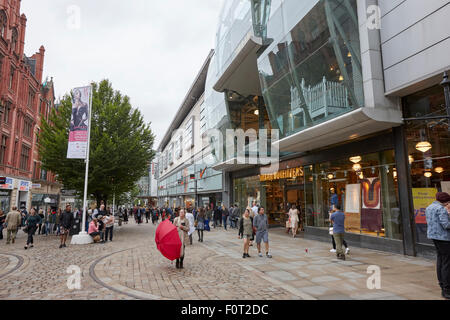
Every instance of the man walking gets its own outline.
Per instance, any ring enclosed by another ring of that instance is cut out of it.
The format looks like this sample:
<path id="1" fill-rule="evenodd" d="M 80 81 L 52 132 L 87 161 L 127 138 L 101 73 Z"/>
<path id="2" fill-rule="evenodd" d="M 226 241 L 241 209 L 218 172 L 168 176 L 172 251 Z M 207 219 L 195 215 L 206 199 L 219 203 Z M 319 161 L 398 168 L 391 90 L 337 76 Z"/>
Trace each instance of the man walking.
<path id="1" fill-rule="evenodd" d="M 343 248 L 344 237 L 345 231 L 345 214 L 341 210 L 341 205 L 338 203 L 334 205 L 333 212 L 331 215 L 330 220 L 333 224 L 333 235 L 336 242 L 336 253 L 338 259 L 345 260 L 345 254 Z"/>
<path id="2" fill-rule="evenodd" d="M 6 244 L 10 244 L 11 240 L 14 245 L 18 229 L 21 225 L 21 213 L 17 210 L 17 206 L 13 206 L 11 211 L 7 214 L 5 221 L 5 222 L 7 226 L 7 240 Z"/>
<path id="3" fill-rule="evenodd" d="M 258 252 L 259 257 L 263 257 L 262 253 L 261 252 L 261 242 L 264 241 L 266 250 L 266 257 L 268 258 L 272 258 L 272 256 L 269 252 L 269 248 L 268 227 L 269 227 L 268 222 L 268 218 L 263 207 L 258 208 L 258 213 L 253 220 L 253 227 L 256 228 L 256 240 Z"/>
<path id="4" fill-rule="evenodd" d="M 60 236 L 61 242 L 59 247 L 60 249 L 64 247 L 65 248 L 66 247 L 66 243 L 67 237 L 68 236 L 71 229 L 74 224 L 75 218 L 74 220 L 74 215 L 71 210 L 71 205 L 66 205 L 66 210 L 61 214 L 60 221 Z"/>
<path id="5" fill-rule="evenodd" d="M 450 206 L 450 194 L 441 192 L 436 194 L 436 201 L 431 204 L 426 210 L 427 227 L 428 225 L 427 235 L 429 239 L 433 240 L 437 253 L 437 275 L 440 286 L 442 290 L 442 296 L 447 299 L 450 299 L 450 221 L 448 212 L 446 207 Z"/>

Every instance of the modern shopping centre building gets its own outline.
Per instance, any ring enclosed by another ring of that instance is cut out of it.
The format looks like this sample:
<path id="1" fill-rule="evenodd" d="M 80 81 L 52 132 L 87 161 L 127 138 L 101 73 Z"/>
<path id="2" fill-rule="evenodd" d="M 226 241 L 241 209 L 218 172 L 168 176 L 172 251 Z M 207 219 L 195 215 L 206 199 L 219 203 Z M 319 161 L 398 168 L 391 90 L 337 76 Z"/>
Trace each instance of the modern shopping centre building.
<path id="1" fill-rule="evenodd" d="M 301 209 L 306 238 L 328 241 L 329 211 L 333 204 L 341 204 L 346 214 L 347 239 L 350 245 L 414 255 L 432 255 L 434 250 L 426 235 L 425 208 L 432 203 L 438 191 L 450 192 L 450 134 L 448 113 L 450 94 L 446 102 L 444 88 L 450 84 L 443 79 L 444 72 L 450 70 L 450 30 L 445 22 L 450 13 L 450 3 L 444 0 L 230 0 L 225 2 L 220 18 L 215 49 L 209 56 L 160 147 L 159 202 L 178 206 L 213 204 L 237 204 L 243 209 L 255 201 L 266 208 L 270 224 L 284 227 L 288 208 L 295 203 Z M 268 150 L 279 156 L 278 169 L 272 172 L 263 164 L 237 161 L 237 152 L 227 152 L 227 143 L 216 138 L 219 130 L 225 138 L 229 129 L 257 132 L 259 140 L 255 142 L 249 134 L 244 149 L 248 155 Z M 180 135 L 189 140 L 189 164 L 184 160 L 175 165 L 172 157 L 182 158 L 173 147 L 184 144 Z M 268 147 L 261 135 L 262 129 L 269 131 Z M 177 128 L 185 133 L 175 135 Z"/>

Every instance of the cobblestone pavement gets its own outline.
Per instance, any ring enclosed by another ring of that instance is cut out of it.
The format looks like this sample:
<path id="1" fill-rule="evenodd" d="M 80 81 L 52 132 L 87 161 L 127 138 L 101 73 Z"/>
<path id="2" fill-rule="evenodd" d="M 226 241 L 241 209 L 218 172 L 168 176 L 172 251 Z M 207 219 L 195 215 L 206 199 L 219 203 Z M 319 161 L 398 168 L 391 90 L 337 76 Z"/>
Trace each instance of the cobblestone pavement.
<path id="1" fill-rule="evenodd" d="M 186 247 L 185 269 L 178 270 L 157 251 L 154 241 L 156 227 L 150 224 L 136 225 L 132 222 L 115 230 L 114 241 L 106 244 L 94 244 L 86 246 L 70 246 L 59 250 L 59 239 L 55 236 L 35 236 L 35 248 L 24 250 L 25 234 L 19 232 L 17 243 L 6 246 L 4 240 L 0 242 L 0 299 L 87 299 L 92 300 L 127 299 L 211 299 L 230 300 L 234 299 L 255 300 L 275 299 L 292 300 L 380 299 L 387 300 L 424 299 L 442 299 L 436 277 L 434 261 L 356 248 L 352 248 L 347 261 L 337 260 L 330 251 L 330 244 L 315 241 L 291 238 L 278 229 L 270 230 L 271 251 L 273 259 L 261 258 L 257 256 L 256 246 L 251 248 L 249 259 L 242 259 L 242 246 L 235 230 L 224 231 L 220 228 L 205 233 L 204 242 L 199 244 L 195 233 L 193 246 Z M 82 273 L 81 290 L 69 290 L 67 286 L 67 268 L 72 265 L 80 266 Z M 381 289 L 369 290 L 367 286 L 368 268 L 371 264 L 381 268 Z"/>

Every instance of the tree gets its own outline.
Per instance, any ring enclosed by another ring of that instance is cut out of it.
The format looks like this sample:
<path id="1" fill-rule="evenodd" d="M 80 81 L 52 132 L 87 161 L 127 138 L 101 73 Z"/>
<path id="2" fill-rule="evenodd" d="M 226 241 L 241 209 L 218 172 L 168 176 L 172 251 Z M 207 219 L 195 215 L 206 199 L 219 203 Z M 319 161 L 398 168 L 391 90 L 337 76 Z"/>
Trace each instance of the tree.
<path id="1" fill-rule="evenodd" d="M 132 107 L 129 98 L 118 91 L 114 91 L 111 84 L 108 80 L 104 80 L 99 83 L 92 83 L 93 92 L 89 175 L 88 194 L 93 196 L 97 201 L 97 205 L 102 200 L 106 203 L 113 193 L 120 195 L 133 189 L 139 179 L 148 173 L 149 164 L 155 155 L 153 150 L 154 136 L 150 128 L 150 124 L 146 124 L 139 110 Z M 66 188 L 75 190 L 81 195 L 84 189 L 85 167 L 85 160 L 67 159 L 67 155 L 69 128 L 72 108 L 72 95 L 66 94 L 57 110 L 52 110 L 49 120 L 42 123 L 39 139 L 39 154 L 43 169 L 55 173 Z"/>

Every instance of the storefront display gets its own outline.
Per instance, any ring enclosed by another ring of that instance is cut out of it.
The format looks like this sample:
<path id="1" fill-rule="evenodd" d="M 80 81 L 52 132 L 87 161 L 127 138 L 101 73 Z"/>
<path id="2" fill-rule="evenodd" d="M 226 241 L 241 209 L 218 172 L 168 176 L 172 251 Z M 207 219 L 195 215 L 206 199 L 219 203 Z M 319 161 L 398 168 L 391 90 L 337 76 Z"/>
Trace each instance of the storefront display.
<path id="1" fill-rule="evenodd" d="M 435 117 L 434 119 L 424 120 L 407 121 L 405 125 L 409 157 L 410 169 L 412 184 L 412 194 L 414 205 L 414 211 L 416 230 L 416 242 L 424 244 L 433 244 L 427 237 L 427 225 L 425 215 L 425 210 L 435 199 L 436 193 L 441 191 L 445 192 L 449 192 L 450 180 L 450 133 L 448 129 L 448 122 L 443 119 L 439 121 L 438 117 L 446 115 L 444 92 L 441 86 L 438 85 L 406 97 L 403 101 L 405 118 Z"/>

